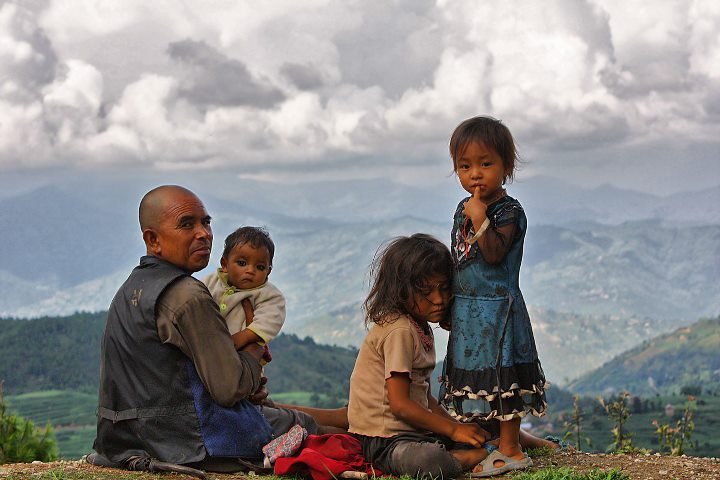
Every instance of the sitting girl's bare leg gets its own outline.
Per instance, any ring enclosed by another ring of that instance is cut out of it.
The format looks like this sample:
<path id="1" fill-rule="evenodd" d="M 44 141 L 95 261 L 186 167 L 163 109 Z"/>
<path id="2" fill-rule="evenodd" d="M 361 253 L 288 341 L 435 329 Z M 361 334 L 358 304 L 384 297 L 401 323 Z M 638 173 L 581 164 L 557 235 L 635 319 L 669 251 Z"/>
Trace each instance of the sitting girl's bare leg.
<path id="1" fill-rule="evenodd" d="M 314 418 L 316 422 L 320 425 L 322 433 L 346 433 L 349 426 L 347 414 L 347 407 L 343 407 L 332 409 L 327 409 L 293 405 L 275 403 L 276 406 L 297 410 L 308 414 Z"/>
<path id="2" fill-rule="evenodd" d="M 519 440 L 521 445 L 525 450 L 529 449 L 546 447 L 553 449 L 559 448 L 559 445 L 551 441 L 539 438 L 521 429 L 519 433 Z"/>

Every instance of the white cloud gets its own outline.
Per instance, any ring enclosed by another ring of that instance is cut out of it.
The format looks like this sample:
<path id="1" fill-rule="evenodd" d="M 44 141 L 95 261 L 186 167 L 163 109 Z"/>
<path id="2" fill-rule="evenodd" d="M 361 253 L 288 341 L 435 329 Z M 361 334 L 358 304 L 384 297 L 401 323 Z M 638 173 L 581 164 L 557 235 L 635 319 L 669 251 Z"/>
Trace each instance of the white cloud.
<path id="1" fill-rule="evenodd" d="M 688 44 L 690 53 L 690 71 L 696 74 L 703 75 L 716 80 L 720 79 L 720 3 L 711 0 L 693 2 L 690 9 L 688 21 L 691 31 Z"/>
<path id="2" fill-rule="evenodd" d="M 139 0 L 124 0 L 120 2 L 113 0 L 51 0 L 47 9 L 43 10 L 40 21 L 44 29 L 58 42 L 93 41 L 96 37 L 113 34 L 130 28 L 135 24 L 148 20 L 160 23 L 162 19 L 178 31 L 184 30 L 190 22 L 184 21 L 189 16 L 188 12 L 175 2 L 164 0 L 158 0 L 150 2 Z"/>
<path id="3" fill-rule="evenodd" d="M 276 165 L 302 170 L 303 161 L 335 171 L 341 166 L 363 162 L 380 174 L 406 164 L 430 165 L 446 157 L 447 137 L 461 119 L 487 113 L 506 120 L 526 154 L 551 156 L 574 151 L 582 159 L 610 146 L 657 144 L 670 138 L 713 146 L 720 135 L 720 9 L 712 0 L 680 1 L 566 0 L 503 2 L 428 0 L 399 4 L 377 0 L 365 2 L 252 2 L 188 0 L 184 2 L 128 0 L 121 5 L 111 0 L 55 0 L 30 4 L 7 2 L 0 7 L 0 169 L 24 165 L 129 163 L 165 169 L 226 168 L 262 176 Z"/>
<path id="4" fill-rule="evenodd" d="M 0 163 L 7 165 L 29 167 L 46 164 L 50 147 L 47 143 L 43 122 L 43 110 L 40 102 L 34 102 L 21 105 L 0 100 L 0 140 Z"/>
<path id="5" fill-rule="evenodd" d="M 103 83 L 102 75 L 96 68 L 80 60 L 68 60 L 65 65 L 66 69 L 64 77 L 58 77 L 54 83 L 43 89 L 45 103 L 88 110 L 94 114 L 98 112 L 101 102 Z"/>

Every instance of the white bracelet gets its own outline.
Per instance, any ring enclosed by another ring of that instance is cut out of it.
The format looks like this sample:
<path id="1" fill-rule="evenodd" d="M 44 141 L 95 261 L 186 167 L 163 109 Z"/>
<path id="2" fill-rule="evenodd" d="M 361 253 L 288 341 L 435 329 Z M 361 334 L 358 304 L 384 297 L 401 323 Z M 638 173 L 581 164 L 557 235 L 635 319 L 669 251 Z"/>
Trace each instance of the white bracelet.
<path id="1" fill-rule="evenodd" d="M 490 225 L 490 221 L 487 217 L 478 230 L 471 238 L 466 241 L 470 245 L 478 241 Z"/>

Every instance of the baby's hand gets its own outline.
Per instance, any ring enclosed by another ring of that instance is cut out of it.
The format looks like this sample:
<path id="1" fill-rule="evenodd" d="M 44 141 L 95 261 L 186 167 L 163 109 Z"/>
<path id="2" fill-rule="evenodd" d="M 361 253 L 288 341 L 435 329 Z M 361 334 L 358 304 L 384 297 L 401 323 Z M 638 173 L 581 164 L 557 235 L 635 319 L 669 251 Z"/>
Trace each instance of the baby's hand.
<path id="1" fill-rule="evenodd" d="M 476 423 L 457 423 L 451 435 L 451 439 L 456 442 L 469 444 L 479 449 L 490 437 L 489 433 L 483 429 Z"/>
<path id="2" fill-rule="evenodd" d="M 239 350 L 249 353 L 252 356 L 257 360 L 260 361 L 263 357 L 265 351 L 263 346 L 261 346 L 256 343 L 253 343 L 246 345 Z"/>
<path id="3" fill-rule="evenodd" d="M 266 345 L 265 343 L 264 348 L 263 356 L 260 363 L 264 365 L 272 361 L 272 356 L 269 348 L 267 344 Z"/>
<path id="4" fill-rule="evenodd" d="M 480 187 L 476 187 L 472 196 L 464 204 L 464 215 L 471 220 L 476 230 L 482 225 L 486 217 L 487 206 L 480 198 Z"/>

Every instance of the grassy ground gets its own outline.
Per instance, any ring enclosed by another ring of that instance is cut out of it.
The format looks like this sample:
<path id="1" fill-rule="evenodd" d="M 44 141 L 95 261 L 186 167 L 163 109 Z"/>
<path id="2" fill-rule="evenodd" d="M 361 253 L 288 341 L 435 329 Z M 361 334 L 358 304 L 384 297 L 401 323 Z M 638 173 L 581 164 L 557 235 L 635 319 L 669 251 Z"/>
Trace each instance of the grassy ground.
<path id="1" fill-rule="evenodd" d="M 520 480 L 656 480 L 660 479 L 675 480 L 717 480 L 720 476 L 720 461 L 711 459 L 688 457 L 684 458 L 652 455 L 626 455 L 590 454 L 575 452 L 562 452 L 553 454 L 533 457 L 534 466 L 529 471 L 512 473 L 498 478 Z M 81 461 L 0 465 L 0 478 L 11 480 L 107 480 L 111 479 L 128 480 L 192 480 L 186 475 L 142 473 L 95 467 Z M 254 476 L 242 473 L 232 474 L 212 474 L 207 475 L 208 480 L 276 480 L 294 477 Z M 400 480 L 411 480 L 408 476 Z"/>

